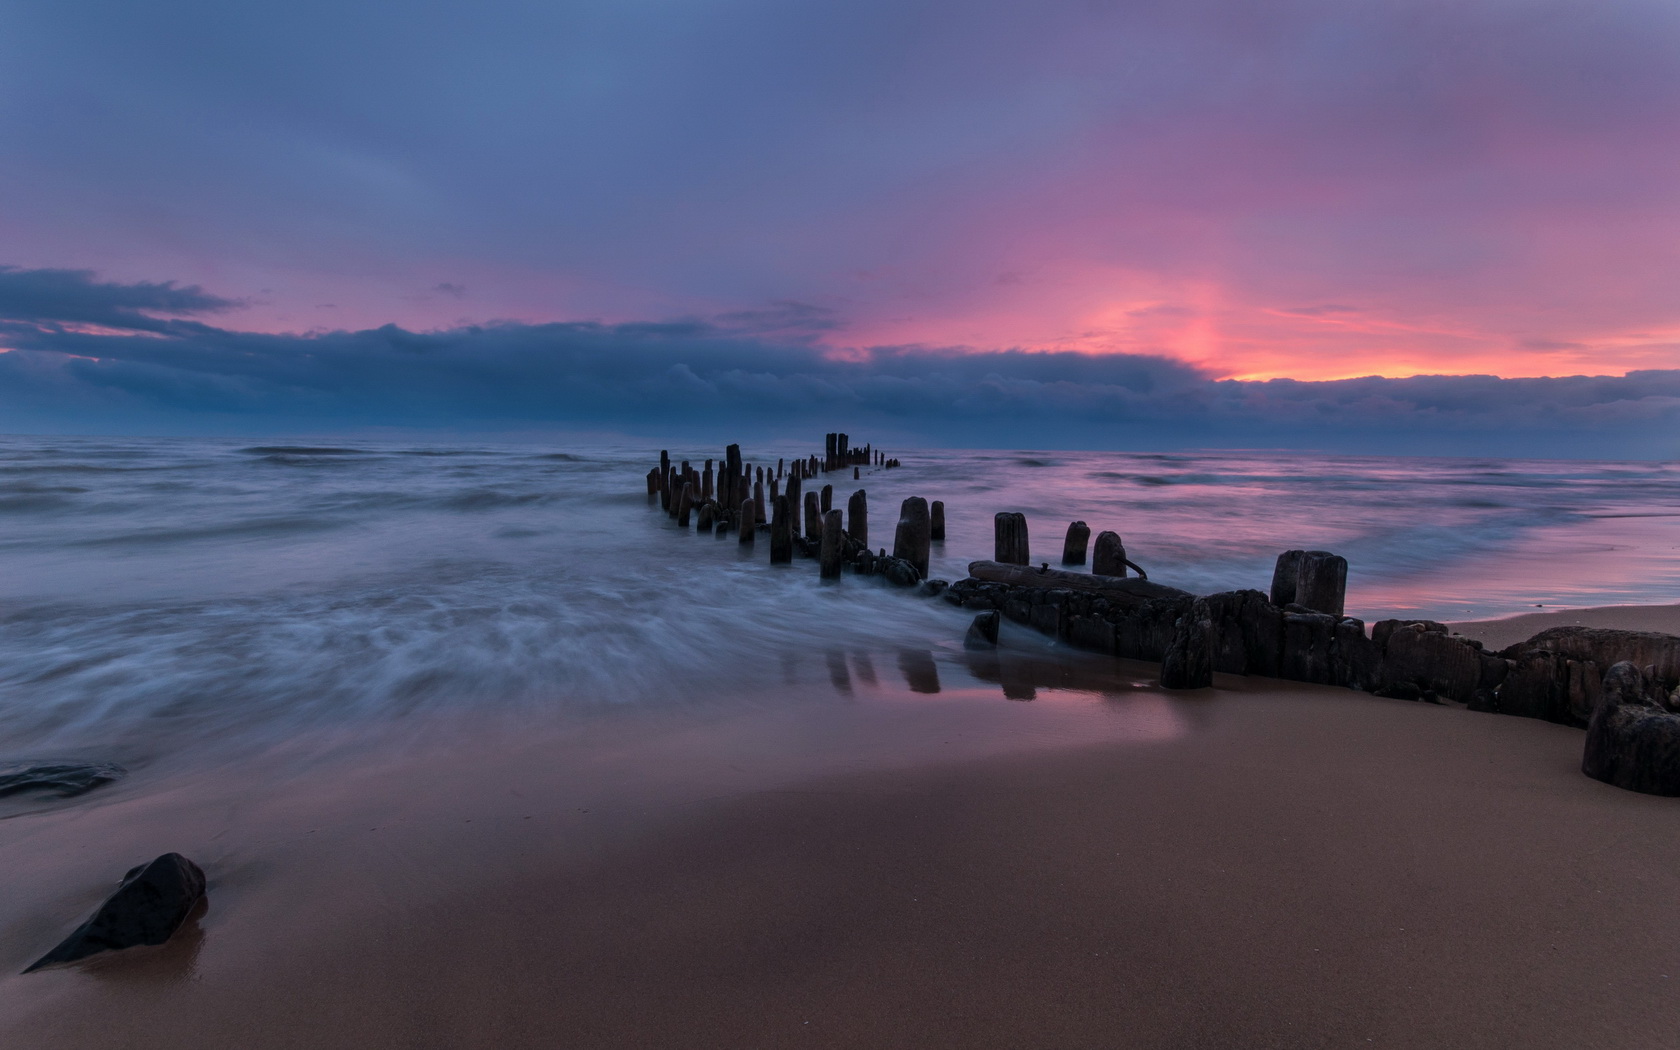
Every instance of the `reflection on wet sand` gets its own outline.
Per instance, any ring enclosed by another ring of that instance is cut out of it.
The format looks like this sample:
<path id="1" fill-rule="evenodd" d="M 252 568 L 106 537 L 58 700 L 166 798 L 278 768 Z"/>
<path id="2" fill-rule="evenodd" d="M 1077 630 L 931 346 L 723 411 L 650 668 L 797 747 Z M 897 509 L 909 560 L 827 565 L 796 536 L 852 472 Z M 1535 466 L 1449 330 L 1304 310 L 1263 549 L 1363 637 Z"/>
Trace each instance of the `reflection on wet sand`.
<path id="1" fill-rule="evenodd" d="M 927 694 L 938 694 L 941 689 L 938 670 L 931 652 L 926 650 L 901 649 L 898 656 L 899 667 L 904 676 L 909 687 L 913 692 Z"/>

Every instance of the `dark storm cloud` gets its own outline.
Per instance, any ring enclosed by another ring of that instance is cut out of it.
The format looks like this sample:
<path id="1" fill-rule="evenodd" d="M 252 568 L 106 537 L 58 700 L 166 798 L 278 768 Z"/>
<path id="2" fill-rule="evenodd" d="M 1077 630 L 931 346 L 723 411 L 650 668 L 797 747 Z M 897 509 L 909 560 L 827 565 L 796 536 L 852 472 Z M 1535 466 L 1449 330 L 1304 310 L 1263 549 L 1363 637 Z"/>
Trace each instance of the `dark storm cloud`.
<path id="1" fill-rule="evenodd" d="M 750 434 L 823 425 L 874 428 L 928 443 L 1024 447 L 1304 447 L 1414 454 L 1463 452 L 1648 458 L 1680 455 L 1680 370 L 1546 379 L 1444 376 L 1323 382 L 1214 380 L 1182 362 L 1157 356 L 870 347 L 839 358 L 798 334 L 800 325 L 822 320 L 794 303 L 722 318 L 624 324 L 501 324 L 416 333 L 399 327 L 293 335 L 231 331 L 192 320 L 145 320 L 144 335 L 80 330 L 65 323 L 163 302 L 209 310 L 222 302 L 195 289 L 101 284 L 83 275 L 57 300 L 36 299 L 0 319 L 0 408 L 15 425 L 109 432 L 323 430 L 387 427 L 609 429 L 656 437 L 697 431 Z M 7 272 L 18 287 L 32 287 L 27 272 Z"/>
<path id="2" fill-rule="evenodd" d="M 186 315 L 220 312 L 240 305 L 234 301 L 210 295 L 197 286 L 179 286 L 175 282 L 122 284 L 98 281 L 90 270 L 34 269 L 0 266 L 0 318 L 13 322 L 53 324 L 82 324 L 133 330 L 158 330 L 163 324 L 151 314 Z"/>

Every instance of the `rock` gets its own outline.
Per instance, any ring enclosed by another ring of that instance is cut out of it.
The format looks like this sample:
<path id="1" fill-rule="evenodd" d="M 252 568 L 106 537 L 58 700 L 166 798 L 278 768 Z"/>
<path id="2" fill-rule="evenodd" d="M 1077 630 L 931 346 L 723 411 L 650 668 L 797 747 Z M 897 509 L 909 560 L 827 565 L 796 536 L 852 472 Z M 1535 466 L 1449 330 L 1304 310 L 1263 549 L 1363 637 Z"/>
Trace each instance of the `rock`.
<path id="1" fill-rule="evenodd" d="M 941 597 L 950 587 L 950 582 L 943 579 L 934 578 L 926 580 L 922 583 L 918 593 L 922 596 L 932 598 Z"/>
<path id="2" fill-rule="evenodd" d="M 1544 649 L 1530 649 L 1512 661 L 1508 672 L 1496 693 L 1495 708 L 1499 713 L 1568 724 L 1580 724 L 1572 719 L 1569 700 L 1571 671 L 1568 658 L 1559 653 Z"/>
<path id="3" fill-rule="evenodd" d="M 62 764 L 35 766 L 0 774 L 0 797 L 34 791 L 53 794 L 61 798 L 73 797 L 125 776 L 127 771 L 119 766 L 108 764 L 92 764 L 84 765 Z"/>
<path id="4" fill-rule="evenodd" d="M 910 587 L 920 583 L 922 578 L 916 567 L 906 560 L 890 556 L 877 558 L 878 572 L 892 584 L 903 587 Z"/>
<path id="5" fill-rule="evenodd" d="M 116 890 L 96 911 L 93 916 L 57 946 L 26 969 L 25 974 L 46 966 L 75 961 L 101 952 L 165 943 L 182 924 L 205 895 L 205 875 L 194 863 L 178 853 L 167 853 L 144 865 L 129 870 Z"/>
<path id="6" fill-rule="evenodd" d="M 1582 772 L 1587 776 L 1625 789 L 1654 795 L 1680 796 L 1680 716 L 1667 711 L 1652 697 L 1654 684 L 1631 662 L 1624 661 L 1614 664 L 1603 677 L 1601 694 L 1590 719 L 1583 751 Z"/>
<path id="7" fill-rule="evenodd" d="M 998 642 L 998 638 L 1001 616 L 996 610 L 977 615 L 972 622 L 965 637 L 964 644 L 965 649 L 974 650 L 996 649 Z"/>
<path id="8" fill-rule="evenodd" d="M 1208 603 L 1203 599 L 1195 599 L 1185 614 L 1175 622 L 1175 632 L 1162 661 L 1160 683 L 1164 688 L 1175 689 L 1205 688 L 1212 685 L 1215 638 L 1213 619 Z"/>

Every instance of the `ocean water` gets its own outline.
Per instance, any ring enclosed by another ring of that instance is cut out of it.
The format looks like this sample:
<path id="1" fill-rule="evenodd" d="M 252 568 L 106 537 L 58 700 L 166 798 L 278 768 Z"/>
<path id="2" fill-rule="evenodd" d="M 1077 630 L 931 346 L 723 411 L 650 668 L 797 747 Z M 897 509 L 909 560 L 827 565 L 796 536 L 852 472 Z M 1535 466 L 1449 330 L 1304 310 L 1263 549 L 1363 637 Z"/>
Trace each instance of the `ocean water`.
<path id="1" fill-rule="evenodd" d="M 853 673 L 906 676 L 957 667 L 967 614 L 857 578 L 821 585 L 813 562 L 770 568 L 767 548 L 683 532 L 647 501 L 644 478 L 657 447 L 288 446 L 199 441 L 7 438 L 0 453 L 0 756 L 234 747 L 345 727 L 402 725 L 455 716 L 556 720 L 612 710 L 752 702 L 807 703 L 813 682 L 841 688 Z M 837 507 L 858 486 L 870 493 L 872 546 L 889 546 L 900 499 L 914 494 L 947 502 L 949 538 L 934 550 L 934 575 L 958 578 L 969 559 L 991 557 L 991 514 L 1002 509 L 1027 512 L 1036 560 L 1056 561 L 1070 519 L 1122 533 L 1130 556 L 1157 580 L 1199 592 L 1268 585 L 1275 554 L 1290 547 L 1333 549 L 1350 559 L 1349 614 L 1475 619 L 1563 606 L 1680 601 L 1680 466 L 1670 464 L 1368 458 L 1272 453 L 1063 453 L 894 450 L 902 469 L 832 475 Z M 750 462 L 808 454 L 812 448 L 745 448 Z M 721 449 L 671 447 L 673 458 L 700 461 Z"/>

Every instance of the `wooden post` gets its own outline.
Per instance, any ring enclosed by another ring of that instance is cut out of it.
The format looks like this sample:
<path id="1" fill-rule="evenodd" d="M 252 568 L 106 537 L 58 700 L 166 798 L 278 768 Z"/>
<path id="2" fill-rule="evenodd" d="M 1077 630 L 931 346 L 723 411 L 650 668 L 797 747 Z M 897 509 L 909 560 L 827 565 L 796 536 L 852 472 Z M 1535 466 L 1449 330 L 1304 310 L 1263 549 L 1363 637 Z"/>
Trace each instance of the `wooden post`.
<path id="1" fill-rule="evenodd" d="M 802 513 L 803 505 L 801 491 L 802 480 L 796 470 L 791 470 L 788 476 L 786 494 L 789 506 L 790 534 L 794 536 L 802 535 Z"/>
<path id="2" fill-rule="evenodd" d="M 773 502 L 773 512 L 771 529 L 770 564 L 785 564 L 792 562 L 792 535 L 789 511 L 789 502 L 787 496 L 776 496 Z"/>
<path id="3" fill-rule="evenodd" d="M 855 540 L 867 548 L 869 540 L 868 535 L 867 504 L 866 490 L 859 489 L 849 497 L 847 514 L 848 520 L 847 532 Z"/>
<path id="4" fill-rule="evenodd" d="M 821 494 L 820 505 L 822 513 L 826 514 L 833 509 L 833 485 L 824 485 L 821 490 Z"/>
<path id="5" fill-rule="evenodd" d="M 651 506 L 658 499 L 659 485 L 659 475 L 658 468 L 651 468 L 646 476 L 647 488 L 648 502 Z"/>
<path id="6" fill-rule="evenodd" d="M 924 580 L 928 577 L 931 524 L 928 502 L 923 497 L 911 497 L 903 501 L 900 518 L 896 530 L 893 556 L 910 562 Z"/>
<path id="7" fill-rule="evenodd" d="M 1030 565 L 1030 553 L 1027 524 L 1024 514 L 1016 512 L 1000 512 L 995 515 L 994 525 L 995 537 L 995 560 L 1001 563 L 1023 565 Z"/>
<path id="8" fill-rule="evenodd" d="M 854 480 L 860 480 L 860 468 L 854 466 Z"/>
<path id="9" fill-rule="evenodd" d="M 842 539 L 843 531 L 841 511 L 830 510 L 823 515 L 821 534 L 820 557 L 820 578 L 825 579 L 838 579 L 841 574 L 842 554 L 844 545 Z"/>
<path id="10" fill-rule="evenodd" d="M 677 518 L 678 526 L 686 530 L 689 526 L 692 508 L 694 504 L 694 490 L 692 484 L 684 483 L 680 493 Z"/>
<path id="11" fill-rule="evenodd" d="M 714 483 L 713 460 L 707 459 L 702 479 L 702 498 L 709 500 L 714 498 Z"/>
<path id="12" fill-rule="evenodd" d="M 700 504 L 697 516 L 697 530 L 701 533 L 707 533 L 712 531 L 715 523 L 714 519 L 715 505 L 712 501 L 708 500 Z"/>
<path id="13" fill-rule="evenodd" d="M 1306 552 L 1302 550 L 1290 550 L 1279 555 L 1276 562 L 1270 592 L 1270 600 L 1273 605 L 1282 606 L 1295 602 L 1298 576 L 1302 557 Z"/>
<path id="14" fill-rule="evenodd" d="M 1347 566 L 1346 559 L 1327 551 L 1306 551 L 1301 555 L 1296 585 L 1295 602 L 1315 611 L 1341 617 L 1344 613 Z"/>
<path id="15" fill-rule="evenodd" d="M 822 524 L 822 515 L 819 498 L 817 492 L 806 492 L 804 496 L 805 535 L 807 540 L 815 542 L 820 539 Z"/>
<path id="16" fill-rule="evenodd" d="M 1126 555 L 1121 538 L 1116 532 L 1104 531 L 1098 534 L 1093 550 L 1092 571 L 1094 575 L 1121 577 L 1127 576 Z"/>
<path id="17" fill-rule="evenodd" d="M 768 521 L 766 509 L 764 486 L 762 481 L 756 481 L 753 487 L 753 500 L 755 511 L 755 521 Z"/>
<path id="18" fill-rule="evenodd" d="M 734 508 L 745 496 L 737 488 L 742 468 L 739 444 L 730 444 L 726 450 L 725 465 L 720 473 L 719 488 L 719 501 L 725 508 Z"/>
<path id="19" fill-rule="evenodd" d="M 779 457 L 777 462 L 776 471 L 776 475 L 778 479 L 782 478 L 784 474 L 784 459 Z"/>
<path id="20" fill-rule="evenodd" d="M 1087 558 L 1087 549 L 1090 536 L 1089 526 L 1084 521 L 1075 521 L 1070 524 L 1065 538 L 1062 565 L 1085 565 Z"/>
<path id="21" fill-rule="evenodd" d="M 752 544 L 756 535 L 755 513 L 755 506 L 751 497 L 743 500 L 740 507 L 739 530 L 739 544 Z"/>
<path id="22" fill-rule="evenodd" d="M 932 501 L 931 509 L 930 537 L 932 541 L 943 543 L 945 539 L 945 506 L 943 501 Z"/>

